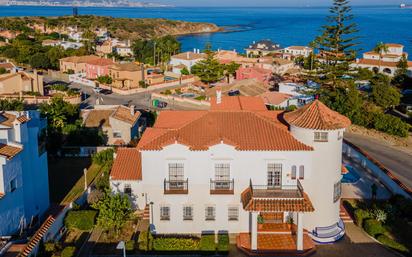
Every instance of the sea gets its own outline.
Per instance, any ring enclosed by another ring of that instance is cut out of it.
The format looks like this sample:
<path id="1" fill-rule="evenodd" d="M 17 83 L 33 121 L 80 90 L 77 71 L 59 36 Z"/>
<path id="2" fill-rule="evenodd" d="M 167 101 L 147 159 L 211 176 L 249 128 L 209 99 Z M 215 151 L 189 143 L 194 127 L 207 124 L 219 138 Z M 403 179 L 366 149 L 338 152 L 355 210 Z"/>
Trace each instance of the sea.
<path id="1" fill-rule="evenodd" d="M 178 38 L 182 44 L 182 50 L 203 49 L 207 43 L 211 43 L 214 49 L 236 50 L 242 52 L 250 43 L 263 39 L 269 39 L 284 46 L 295 45 L 306 45 L 321 33 L 321 26 L 327 24 L 328 7 L 188 7 L 152 8 L 116 8 L 78 7 L 78 15 L 94 15 L 136 18 L 162 18 L 195 22 L 207 22 L 214 23 L 224 28 L 223 32 L 182 36 Z M 378 42 L 399 43 L 405 45 L 405 51 L 412 53 L 412 9 L 403 9 L 396 6 L 353 6 L 354 21 L 358 24 L 359 32 L 356 34 L 360 52 L 371 50 Z M 53 16 L 72 15 L 72 7 L 28 6 L 0 6 L 0 16 Z"/>

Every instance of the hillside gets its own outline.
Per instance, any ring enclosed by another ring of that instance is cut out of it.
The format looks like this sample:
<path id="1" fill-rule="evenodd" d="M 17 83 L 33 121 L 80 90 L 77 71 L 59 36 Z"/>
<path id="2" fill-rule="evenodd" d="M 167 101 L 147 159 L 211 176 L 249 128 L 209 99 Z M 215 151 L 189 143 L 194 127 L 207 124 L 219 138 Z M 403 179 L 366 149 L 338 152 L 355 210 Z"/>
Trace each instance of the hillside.
<path id="1" fill-rule="evenodd" d="M 88 30 L 93 31 L 98 28 L 106 28 L 110 32 L 112 36 L 122 39 L 146 39 L 170 35 L 181 35 L 197 33 L 207 33 L 220 31 L 220 29 L 217 25 L 209 23 L 199 23 L 161 19 L 155 19 L 121 18 L 117 18 L 102 16 L 98 16 L 82 15 L 84 16 L 40 17 L 14 17 L 0 18 L 0 29 L 7 29 L 24 31 L 34 27 L 50 28 L 62 32 L 68 27 L 77 27 L 80 31 L 84 31 Z"/>

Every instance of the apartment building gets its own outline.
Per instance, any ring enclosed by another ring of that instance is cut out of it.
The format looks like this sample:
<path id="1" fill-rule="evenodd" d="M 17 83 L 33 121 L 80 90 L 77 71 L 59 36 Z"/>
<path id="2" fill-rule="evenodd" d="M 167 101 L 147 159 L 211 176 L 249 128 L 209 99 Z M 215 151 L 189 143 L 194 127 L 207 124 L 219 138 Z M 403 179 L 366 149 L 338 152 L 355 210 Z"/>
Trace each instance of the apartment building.
<path id="1" fill-rule="evenodd" d="M 287 47 L 282 50 L 282 58 L 290 60 L 292 60 L 297 57 L 307 57 L 312 53 L 313 49 L 309 47 L 305 46 L 291 46 Z"/>
<path id="2" fill-rule="evenodd" d="M 313 249 L 313 241 L 330 243 L 342 237 L 345 232 L 339 214 L 341 187 L 341 159 L 343 132 L 350 124 L 349 119 L 333 111 L 317 100 L 293 112 L 268 111 L 260 97 L 221 97 L 221 93 L 217 91 L 217 97 L 212 98 L 210 111 L 161 111 L 154 126 L 146 130 L 136 148 L 122 148 L 118 149 L 110 177 L 112 191 L 129 195 L 135 209 L 148 210 L 153 233 L 164 234 L 199 234 L 205 231 L 226 231 L 237 236 L 237 246 L 246 253 L 266 252 L 307 253 Z M 294 247 L 286 249 L 278 245 L 267 245 L 266 243 L 281 240 Z"/>
<path id="3" fill-rule="evenodd" d="M 44 131 L 46 128 L 46 121 L 40 117 L 40 113 L 36 111 L 22 112 L 13 112 L 9 111 L 0 113 L 0 236 L 11 236 L 30 225 L 34 225 L 38 222 L 49 206 L 48 174 L 47 155 L 45 150 Z"/>

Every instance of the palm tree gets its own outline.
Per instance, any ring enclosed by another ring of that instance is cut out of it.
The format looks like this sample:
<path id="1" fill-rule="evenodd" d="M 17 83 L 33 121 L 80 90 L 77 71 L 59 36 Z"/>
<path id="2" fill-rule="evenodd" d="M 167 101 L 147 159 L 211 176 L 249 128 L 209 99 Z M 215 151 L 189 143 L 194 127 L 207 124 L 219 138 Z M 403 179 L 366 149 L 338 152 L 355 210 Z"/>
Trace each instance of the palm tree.
<path id="1" fill-rule="evenodd" d="M 379 54 L 379 72 L 381 69 L 381 62 L 383 57 L 383 53 L 385 53 L 386 54 L 389 50 L 387 45 L 382 42 L 378 42 L 373 50 L 375 53 Z"/>

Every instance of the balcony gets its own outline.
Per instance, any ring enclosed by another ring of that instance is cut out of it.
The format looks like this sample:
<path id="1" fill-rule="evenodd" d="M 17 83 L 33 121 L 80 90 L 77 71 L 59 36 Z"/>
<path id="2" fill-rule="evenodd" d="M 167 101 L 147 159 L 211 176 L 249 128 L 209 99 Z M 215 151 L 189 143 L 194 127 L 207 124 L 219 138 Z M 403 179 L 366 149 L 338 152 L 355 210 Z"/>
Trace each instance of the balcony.
<path id="1" fill-rule="evenodd" d="M 253 197 L 260 198 L 303 198 L 304 192 L 303 188 L 299 180 L 297 180 L 297 184 L 295 185 L 283 185 L 279 186 L 261 185 L 254 185 L 250 184 L 250 186 Z"/>
<path id="2" fill-rule="evenodd" d="M 230 180 L 212 180 L 211 178 L 210 183 L 210 194 L 214 195 L 218 195 L 220 194 L 224 195 L 226 194 L 231 195 L 229 194 L 234 194 L 234 179 Z"/>
<path id="3" fill-rule="evenodd" d="M 164 183 L 164 194 L 188 194 L 188 179 L 184 180 L 166 180 L 165 178 Z"/>

